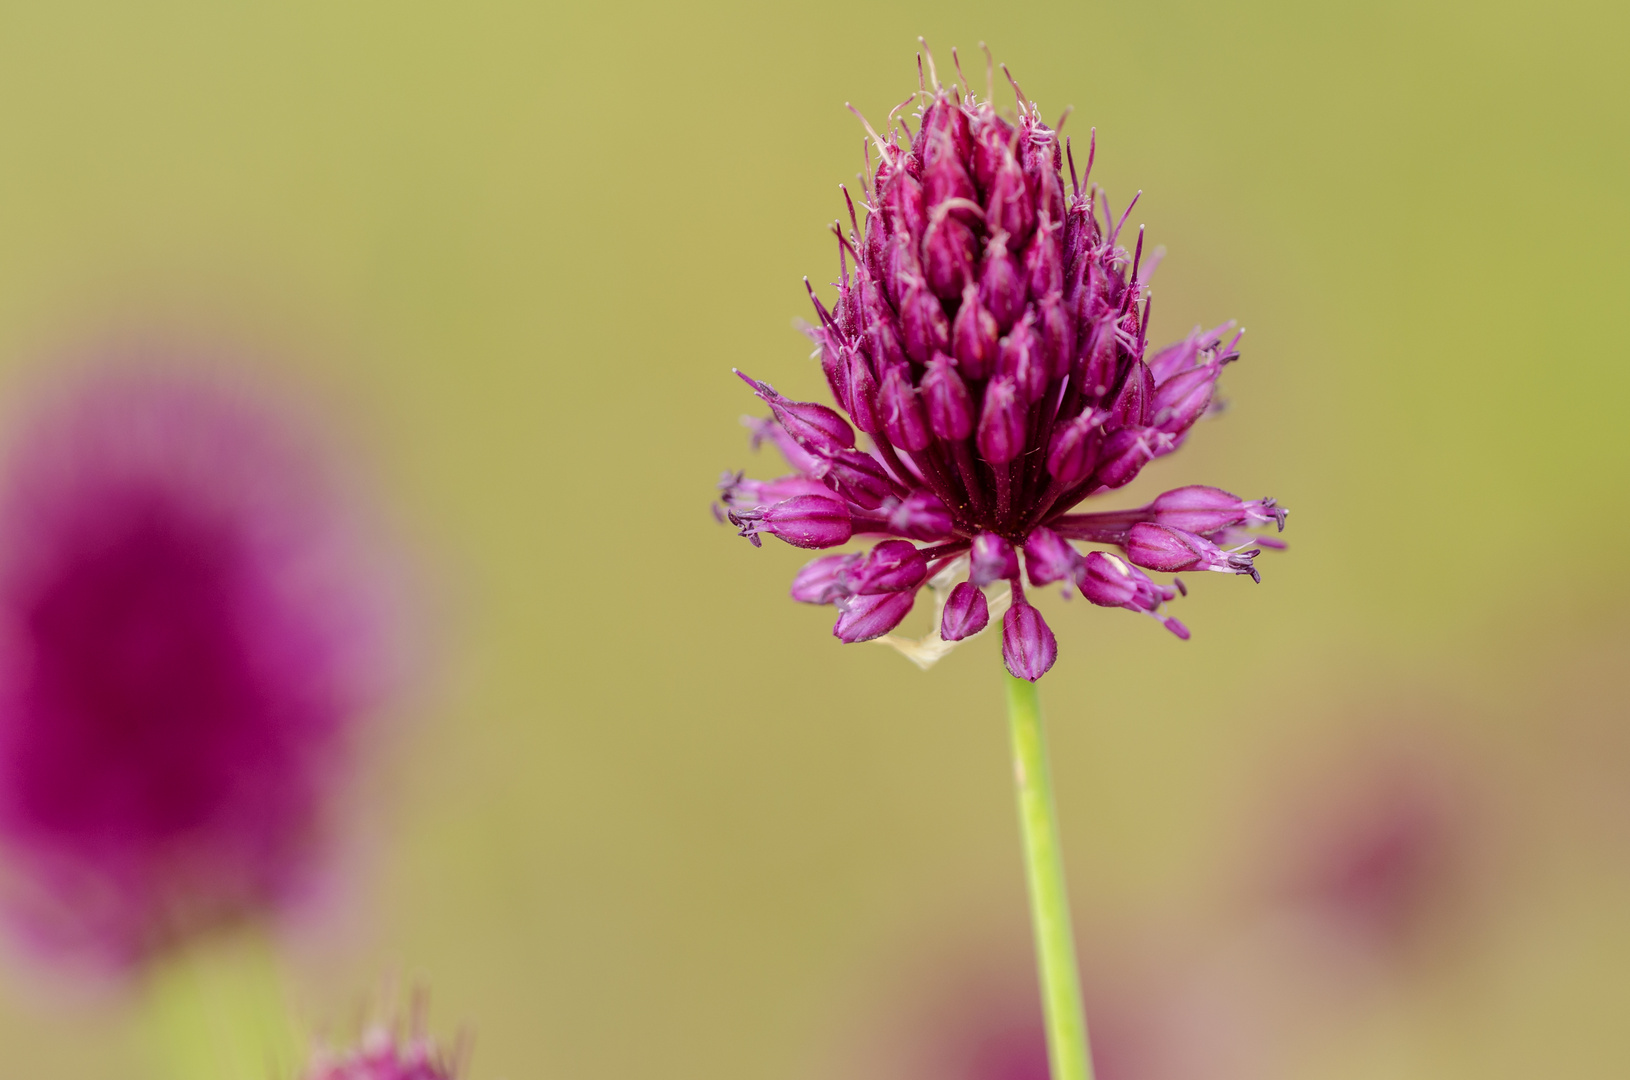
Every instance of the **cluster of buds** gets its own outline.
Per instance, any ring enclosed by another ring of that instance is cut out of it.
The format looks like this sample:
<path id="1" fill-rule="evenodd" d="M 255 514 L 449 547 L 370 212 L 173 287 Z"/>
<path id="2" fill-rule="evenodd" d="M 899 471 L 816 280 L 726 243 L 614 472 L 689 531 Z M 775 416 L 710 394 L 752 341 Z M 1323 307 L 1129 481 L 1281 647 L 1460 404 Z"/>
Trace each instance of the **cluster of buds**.
<path id="1" fill-rule="evenodd" d="M 1093 603 L 1149 613 L 1185 639 L 1189 632 L 1161 610 L 1183 587 L 1158 583 L 1144 573 L 1207 570 L 1258 577 L 1250 526 L 1285 522 L 1274 500 L 1246 501 L 1213 487 L 1182 487 L 1130 512 L 1071 513 L 1085 497 L 1128 485 L 1149 462 L 1178 449 L 1197 420 L 1211 410 L 1217 375 L 1239 355 L 1232 322 L 1153 353 L 1146 348 L 1150 305 L 1142 229 L 1130 254 L 1119 242 L 1131 205 L 1114 221 L 1104 194 L 1090 181 L 1095 139 L 1079 179 L 1073 153 L 1013 81 L 1018 110 L 1011 120 L 958 84 L 941 86 L 929 58 L 930 81 L 896 110 L 883 137 L 869 126 L 863 225 L 847 190 L 850 231 L 837 226 L 840 276 L 830 307 L 809 289 L 819 323 L 806 327 L 836 405 L 792 401 L 738 372 L 773 415 L 752 421 L 755 442 L 772 441 L 795 471 L 771 482 L 725 474 L 720 512 L 756 545 L 767 534 L 799 547 L 823 550 L 863 536 L 888 537 L 868 552 L 819 557 L 794 580 L 794 599 L 838 606 L 835 635 L 849 643 L 887 635 L 911 611 L 918 588 L 948 572 L 968 574 L 944 599 L 938 635 L 949 643 L 981 631 L 991 619 L 985 588 L 1006 582 L 1013 601 L 1003 617 L 1004 659 L 1014 676 L 1038 679 L 1057 658 L 1054 635 L 1023 589 L 1060 581 Z M 1075 541 L 1116 547 L 1121 554 L 1077 551 Z M 918 101 L 916 132 L 899 113 Z"/>

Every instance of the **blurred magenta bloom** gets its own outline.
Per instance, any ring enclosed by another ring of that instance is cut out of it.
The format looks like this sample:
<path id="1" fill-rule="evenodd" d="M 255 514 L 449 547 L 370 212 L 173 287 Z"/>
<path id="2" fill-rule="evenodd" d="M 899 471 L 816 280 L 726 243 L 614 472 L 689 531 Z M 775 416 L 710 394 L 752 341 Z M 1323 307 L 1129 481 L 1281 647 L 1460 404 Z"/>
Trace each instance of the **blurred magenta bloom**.
<path id="1" fill-rule="evenodd" d="M 345 1056 L 321 1055 L 306 1075 L 306 1080 L 455 1080 L 460 1071 L 455 1063 L 442 1056 L 433 1043 L 420 1035 L 401 1042 L 386 1028 L 376 1028 L 364 1039 L 360 1048 Z"/>
<path id="2" fill-rule="evenodd" d="M 1406 744 L 1386 752 L 1371 751 L 1369 761 L 1351 752 L 1335 767 L 1329 767 L 1317 794 L 1298 797 L 1291 825 L 1271 856 L 1270 871 L 1281 916 L 1301 922 L 1358 955 L 1399 962 L 1432 949 L 1439 939 L 1465 927 L 1476 911 L 1492 825 L 1481 795 L 1465 774 L 1471 766 L 1421 745 Z M 1332 970 L 1327 959 L 1319 969 Z"/>
<path id="3" fill-rule="evenodd" d="M 1057 639 L 1024 590 L 1059 581 L 1094 603 L 1152 615 L 1182 639 L 1189 631 L 1162 609 L 1183 587 L 1157 583 L 1144 572 L 1212 571 L 1260 578 L 1253 561 L 1263 545 L 1246 528 L 1271 523 L 1282 529 L 1286 513 L 1270 499 L 1247 501 L 1213 487 L 1181 487 L 1134 511 L 1073 513 L 1084 498 L 1128 485 L 1148 463 L 1181 447 L 1195 422 L 1212 410 L 1216 378 L 1239 354 L 1231 323 L 1158 350 L 1149 349 L 1149 276 L 1160 253 L 1144 258 L 1143 234 L 1122 246 L 1130 205 L 1116 218 L 1103 191 L 1091 183 L 1092 149 L 1079 177 L 1072 151 L 1014 84 L 1018 112 L 1010 119 L 959 86 L 942 87 L 936 77 L 917 94 L 916 131 L 903 119 L 873 137 L 878 158 L 863 179 L 864 226 L 851 201 L 847 236 L 838 226 L 840 279 L 830 309 L 810 290 L 819 324 L 807 329 L 837 408 L 790 400 L 765 383 L 741 376 L 773 416 L 753 421 L 755 445 L 768 438 L 780 449 L 793 473 L 769 482 L 726 473 L 720 513 L 756 546 L 766 534 L 807 550 L 835 547 L 858 537 L 888 537 L 862 560 L 817 559 L 799 578 L 820 577 L 820 588 L 794 588 L 795 599 L 838 607 L 835 635 L 847 643 L 883 638 L 903 621 L 926 583 L 940 602 L 933 642 L 914 643 L 919 664 L 986 627 L 992 618 L 982 587 L 1004 581 L 1003 652 L 1010 673 L 1033 682 L 1054 664 Z M 896 574 L 869 574 L 878 553 L 894 544 L 916 553 Z M 1078 542 L 1118 547 L 1120 555 L 1078 552 Z M 972 554 L 972 587 L 953 590 Z"/>
<path id="4" fill-rule="evenodd" d="M 215 381 L 178 374 L 118 373 L 85 380 L 27 417 L 0 475 L 0 838 L 10 857 L 6 896 L 30 943 L 119 965 L 135 963 L 188 933 L 278 908 L 310 885 L 332 783 L 344 767 L 346 735 L 385 687 L 385 593 L 345 504 L 306 435 L 265 403 Z"/>

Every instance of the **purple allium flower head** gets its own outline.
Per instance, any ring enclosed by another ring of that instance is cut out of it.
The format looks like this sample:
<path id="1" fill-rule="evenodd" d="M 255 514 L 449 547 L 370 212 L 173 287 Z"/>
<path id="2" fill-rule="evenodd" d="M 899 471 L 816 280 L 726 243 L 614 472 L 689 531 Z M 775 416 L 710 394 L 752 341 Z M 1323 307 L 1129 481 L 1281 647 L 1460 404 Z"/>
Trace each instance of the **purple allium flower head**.
<path id="1" fill-rule="evenodd" d="M 978 632 L 977 606 L 956 579 L 1005 590 L 1004 654 L 1013 673 L 1034 680 L 1052 664 L 1057 645 L 1039 612 L 1019 595 L 1021 550 L 1030 582 L 1074 584 L 1090 602 L 1152 614 L 1182 639 L 1189 631 L 1159 610 L 1183 588 L 1156 584 L 1140 571 L 1211 570 L 1258 577 L 1249 527 L 1285 523 L 1285 511 L 1270 499 L 1248 502 L 1211 486 L 1180 487 L 1133 511 L 1075 512 L 1082 500 L 1132 482 L 1146 464 L 1181 447 L 1195 421 L 1212 410 L 1216 378 L 1240 353 L 1232 322 L 1158 350 L 1148 349 L 1149 277 L 1160 250 L 1145 258 L 1141 226 L 1134 242 L 1125 232 L 1131 204 L 1116 218 L 1105 193 L 1090 181 L 1095 139 L 1078 171 L 1072 148 L 1012 81 L 1017 110 L 1005 115 L 961 81 L 942 85 L 929 56 L 913 122 L 894 112 L 883 135 L 871 128 L 861 216 L 848 192 L 848 228 L 838 225 L 838 296 L 829 306 L 810 288 L 818 324 L 805 327 L 838 408 L 793 401 L 742 375 L 773 415 L 751 421 L 755 444 L 767 438 L 779 447 L 794 473 L 766 482 L 727 477 L 723 511 L 756 546 L 767 532 L 801 548 L 835 547 L 855 537 L 882 537 L 885 545 L 920 544 L 921 577 L 939 600 L 937 627 L 923 642 L 902 642 L 889 633 L 911 608 L 909 591 L 869 592 L 858 584 L 861 563 L 811 563 L 793 589 L 796 599 L 839 606 L 838 637 L 847 642 L 882 638 L 926 666 L 951 642 Z M 1078 542 L 1117 547 L 1125 557 L 1077 551 Z"/>
<path id="2" fill-rule="evenodd" d="M 384 687 L 384 597 L 347 512 L 299 434 L 249 397 L 206 379 L 126 373 L 91 378 L 28 420 L 0 474 L 0 841 L 8 854 L 7 898 L 32 943 L 116 965 L 133 963 L 193 931 L 271 910 L 309 886 L 332 781 L 342 767 L 347 733 Z"/>

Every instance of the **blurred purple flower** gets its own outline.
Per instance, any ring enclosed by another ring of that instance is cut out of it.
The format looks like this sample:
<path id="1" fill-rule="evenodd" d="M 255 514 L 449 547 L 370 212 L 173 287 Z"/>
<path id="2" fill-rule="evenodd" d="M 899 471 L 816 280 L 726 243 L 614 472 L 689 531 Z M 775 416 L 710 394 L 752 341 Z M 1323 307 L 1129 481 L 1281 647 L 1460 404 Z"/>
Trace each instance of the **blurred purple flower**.
<path id="1" fill-rule="evenodd" d="M 1212 408 L 1216 377 L 1239 355 L 1232 322 L 1152 353 L 1146 348 L 1150 303 L 1146 284 L 1159 253 L 1145 261 L 1141 228 L 1133 252 L 1119 245 L 1131 205 L 1116 220 L 1102 191 L 1089 183 L 1093 149 L 1078 180 L 1073 154 L 1019 90 L 1016 123 L 958 86 L 942 87 L 935 76 L 914 135 L 904 121 L 873 138 L 879 157 L 865 179 L 864 228 L 851 201 L 847 235 L 838 226 L 840 277 L 831 309 L 810 291 L 820 325 L 806 328 L 839 411 L 817 403 L 789 401 L 767 384 L 742 376 L 774 417 L 752 421 L 756 443 L 767 437 L 782 450 L 794 474 L 767 483 L 725 474 L 721 511 L 755 546 L 766 533 L 803 548 L 831 548 L 858 536 L 896 537 L 886 543 L 919 542 L 927 582 L 943 609 L 972 552 L 974 587 L 1005 580 L 1004 658 L 1011 673 L 1033 681 L 1048 670 L 1056 653 L 1051 630 L 1023 595 L 1017 551 L 1023 550 L 1030 584 L 1078 583 L 1089 602 L 1152 614 L 1181 638 L 1189 632 L 1160 609 L 1176 593 L 1126 564 L 1167 572 L 1204 569 L 1259 577 L 1245 526 L 1285 522 L 1273 500 L 1247 501 L 1208 486 L 1177 489 L 1134 511 L 1070 513 L 1085 497 L 1127 485 L 1148 462 L 1179 448 L 1192 425 Z M 839 607 L 835 633 L 844 643 L 884 638 L 910 611 L 916 590 L 885 589 L 822 562 L 822 589 L 795 589 L 796 598 Z M 1072 545 L 1082 541 L 1119 547 L 1127 561 L 1088 563 Z M 907 654 L 926 666 L 955 638 L 936 630 Z M 962 637 L 975 632 L 960 610 L 945 624 Z M 856 428 L 872 445 L 857 447 Z"/>
<path id="2" fill-rule="evenodd" d="M 344 766 L 346 735 L 386 683 L 385 615 L 377 554 L 364 551 L 350 515 L 303 435 L 266 406 L 217 382 L 192 377 L 128 372 L 91 378 L 28 419 L 0 476 L 0 838 L 12 859 L 6 897 L 32 943 L 117 965 L 135 963 L 187 934 L 279 907 L 310 883 L 333 779 Z"/>
<path id="3" fill-rule="evenodd" d="M 375 1028 L 366 1036 L 358 1049 L 345 1056 L 320 1055 L 306 1075 L 306 1080 L 455 1080 L 460 1071 L 456 1063 L 442 1056 L 432 1042 L 420 1035 L 401 1041 L 385 1028 Z"/>
<path id="4" fill-rule="evenodd" d="M 1467 765 L 1421 746 L 1404 746 L 1366 759 L 1352 751 L 1338 767 L 1327 769 L 1316 795 L 1298 795 L 1288 835 L 1274 845 L 1273 857 L 1279 864 L 1266 875 L 1274 882 L 1281 917 L 1301 922 L 1357 955 L 1397 962 L 1434 948 L 1445 935 L 1465 928 L 1475 910 L 1489 823 L 1474 784 L 1463 774 Z M 1319 969 L 1332 970 L 1327 960 Z"/>

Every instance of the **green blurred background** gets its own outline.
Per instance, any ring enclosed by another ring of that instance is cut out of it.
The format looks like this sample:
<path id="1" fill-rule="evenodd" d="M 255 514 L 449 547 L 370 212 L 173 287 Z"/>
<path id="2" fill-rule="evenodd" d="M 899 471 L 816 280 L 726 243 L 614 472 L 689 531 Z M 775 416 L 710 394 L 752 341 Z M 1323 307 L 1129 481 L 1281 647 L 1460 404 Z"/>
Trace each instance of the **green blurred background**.
<path id="1" fill-rule="evenodd" d="M 1264 584 L 1205 575 L 1175 611 L 1195 632 L 1183 645 L 1146 619 L 1047 599 L 1061 662 L 1043 683 L 1084 954 L 1108 973 L 1154 938 L 1166 964 L 1229 952 L 1281 825 L 1376 745 L 1441 755 L 1484 796 L 1478 877 L 1431 932 L 1449 945 L 1401 960 L 1275 1045 L 1262 1074 L 1310 1077 L 1615 1077 L 1630 1074 L 1630 740 L 1624 736 L 1629 452 L 1623 421 L 1630 125 L 1626 7 L 1615 4 L 662 5 L 73 3 L 13 5 L 0 17 L 0 355 L 15 389 L 87 337 L 153 327 L 253 345 L 269 378 L 302 388 L 359 449 L 423 563 L 436 664 L 399 716 L 406 733 L 372 772 L 351 899 L 290 952 L 290 997 L 304 1025 L 344 1026 L 387 972 L 430 988 L 435 1027 L 475 1030 L 474 1077 L 914 1077 L 957 972 L 1029 963 L 996 645 L 986 636 L 925 675 L 886 649 L 835 643 L 829 616 L 784 598 L 801 554 L 780 544 L 753 551 L 706 513 L 719 469 L 754 464 L 735 419 L 751 405 L 732 365 L 807 397 L 821 382 L 789 320 L 807 314 L 801 278 L 831 279 L 837 186 L 859 168 L 860 131 L 843 102 L 880 116 L 915 87 L 916 34 L 940 55 L 987 40 L 1049 115 L 1075 104 L 1067 134 L 1099 130 L 1098 178 L 1171 252 L 1156 277 L 1155 339 L 1237 316 L 1250 331 L 1224 386 L 1233 408 L 1139 481 L 1129 498 L 1199 481 L 1291 506 L 1290 553 L 1264 558 Z M 138 1007 L 118 992 L 50 990 L 17 964 L 0 979 L 0 1073 L 38 1080 L 165 1076 Z M 1250 979 L 1296 987 L 1319 962 L 1292 960 Z"/>

